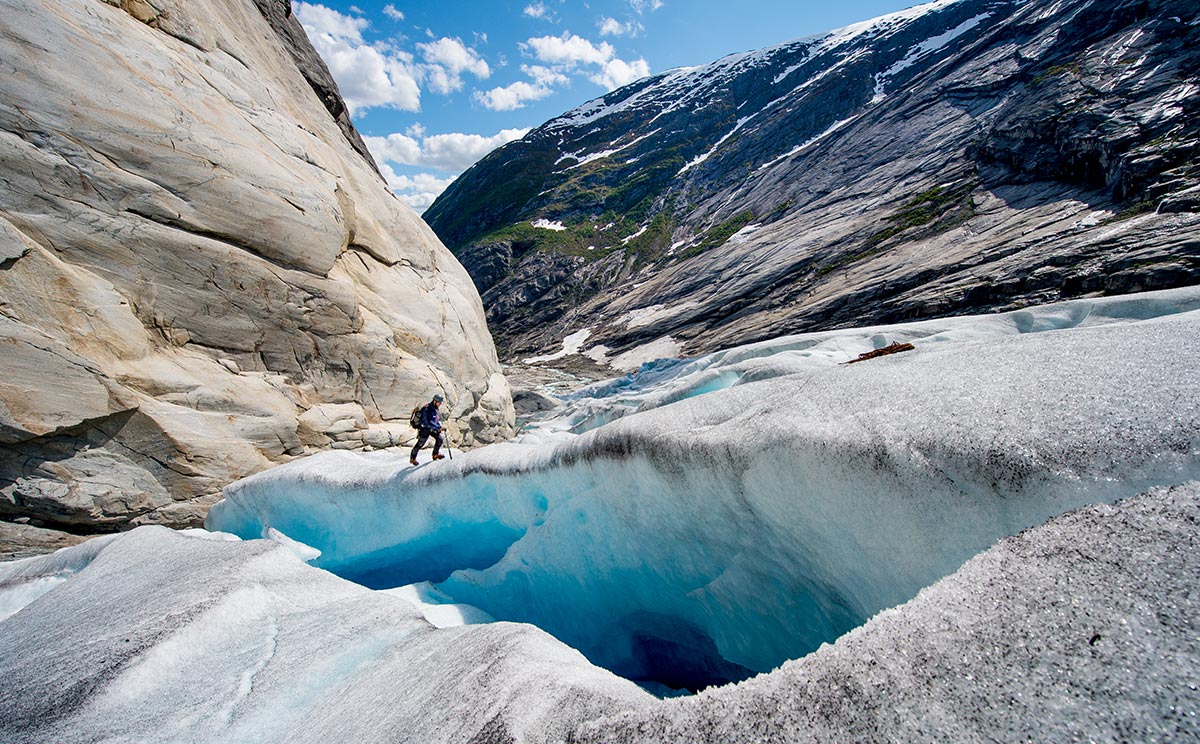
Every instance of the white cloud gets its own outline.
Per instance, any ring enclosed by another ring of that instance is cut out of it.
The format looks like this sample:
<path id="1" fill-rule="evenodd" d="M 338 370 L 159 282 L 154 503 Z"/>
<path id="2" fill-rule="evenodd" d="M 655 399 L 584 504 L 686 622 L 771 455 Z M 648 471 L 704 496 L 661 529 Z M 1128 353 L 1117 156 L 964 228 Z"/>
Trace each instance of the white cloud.
<path id="1" fill-rule="evenodd" d="M 538 65 L 522 65 L 521 70 L 529 77 L 531 81 L 518 81 L 507 86 L 494 88 L 486 92 L 478 91 L 474 95 L 475 100 L 489 110 L 498 111 L 507 111 L 522 108 L 529 102 L 543 99 L 553 94 L 555 87 L 569 82 L 568 76 L 556 69 Z"/>
<path id="2" fill-rule="evenodd" d="M 559 73 L 574 72 L 580 67 L 593 66 L 600 69 L 588 75 L 589 80 L 611 90 L 650 74 L 649 64 L 643 59 L 626 61 L 616 57 L 614 47 L 606 42 L 595 43 L 582 37 L 565 32 L 560 36 L 547 36 L 527 39 L 521 46 L 525 52 L 550 65 Z M 492 105 L 509 104 L 508 108 L 519 108 L 519 101 L 514 99 L 514 93 L 525 92 L 527 100 L 534 100 L 532 94 L 539 89 L 535 85 L 501 93 L 507 89 L 494 89 L 487 94 Z"/>
<path id="3" fill-rule="evenodd" d="M 534 18 L 550 20 L 550 11 L 543 2 L 537 2 L 526 6 L 524 9 L 524 15 Z"/>
<path id="4" fill-rule="evenodd" d="M 298 2 L 293 7 L 314 46 L 329 68 L 351 112 L 372 107 L 386 107 L 412 111 L 420 110 L 420 71 L 414 67 L 412 56 L 394 48 L 370 45 L 364 42 L 361 32 L 369 26 L 368 20 L 344 15 L 319 4 Z"/>
<path id="5" fill-rule="evenodd" d="M 641 15 L 648 11 L 656 11 L 664 6 L 663 0 L 629 0 L 630 7 L 637 13 Z"/>
<path id="6" fill-rule="evenodd" d="M 469 73 L 480 80 L 491 76 L 491 68 L 482 56 L 459 39 L 444 37 L 415 45 L 422 58 L 421 64 L 415 61 L 413 55 L 390 44 L 365 42 L 362 34 L 370 25 L 366 19 L 349 16 L 317 3 L 297 2 L 294 8 L 313 45 L 329 67 L 352 114 L 367 108 L 382 107 L 413 111 L 420 111 L 422 86 L 435 93 L 446 94 L 463 89 L 463 75 Z M 385 6 L 384 13 L 394 18 L 402 18 L 403 14 L 390 4 Z"/>
<path id="7" fill-rule="evenodd" d="M 453 133 L 425 136 L 424 127 L 416 123 L 407 129 L 405 134 L 396 133 L 385 137 L 364 137 L 386 180 L 398 197 L 419 213 L 424 211 L 454 180 L 460 173 L 497 147 L 524 136 L 529 129 L 505 129 L 490 137 L 475 134 Z M 411 175 L 398 175 L 389 163 L 418 168 L 429 168 L 442 173 L 419 172 Z"/>
<path id="8" fill-rule="evenodd" d="M 622 23 L 611 17 L 605 17 L 597 24 L 602 36 L 635 36 L 645 28 L 640 23 L 633 21 Z"/>
<path id="9" fill-rule="evenodd" d="M 629 62 L 619 59 L 614 59 L 605 63 L 601 71 L 597 74 L 588 77 L 592 81 L 611 90 L 621 87 L 648 75 L 650 71 L 649 64 L 643 59 L 639 59 Z"/>
<path id="10" fill-rule="evenodd" d="M 388 161 L 403 165 L 436 169 L 453 173 L 461 172 L 497 147 L 524 136 L 529 129 L 505 129 L 490 137 L 475 134 L 453 133 L 430 135 L 417 138 L 406 134 L 396 133 L 383 137 L 364 137 L 365 142 L 377 161 Z"/>
<path id="11" fill-rule="evenodd" d="M 444 37 L 429 43 L 418 43 L 417 47 L 428 64 L 422 66 L 422 71 L 433 91 L 445 94 L 462 89 L 462 72 L 468 72 L 480 79 L 486 79 L 491 73 L 489 65 L 476 51 L 465 46 L 459 39 Z"/>
<path id="12" fill-rule="evenodd" d="M 591 64 L 602 65 L 613 57 L 615 53 L 614 48 L 606 42 L 602 42 L 597 46 L 588 40 L 576 35 L 565 32 L 560 36 L 548 36 L 531 38 L 522 44 L 523 48 L 532 49 L 534 56 L 541 61 L 553 64 L 573 65 L 580 64 Z"/>
<path id="13" fill-rule="evenodd" d="M 456 73 L 467 71 L 480 78 L 487 78 L 490 74 L 489 66 L 475 50 L 467 47 L 458 39 L 445 37 L 431 43 L 421 43 L 417 45 L 426 61 L 441 65 Z"/>
<path id="14" fill-rule="evenodd" d="M 397 21 L 401 21 L 405 18 L 404 13 L 400 11 L 392 4 L 387 4 L 383 9 L 383 13 L 390 18 Z"/>
<path id="15" fill-rule="evenodd" d="M 454 181 L 455 177 L 442 178 L 429 173 L 419 173 L 413 176 L 397 175 L 393 169 L 384 163 L 381 170 L 393 192 L 403 201 L 416 211 L 420 213 L 427 209 L 446 188 Z"/>
<path id="16" fill-rule="evenodd" d="M 294 12 L 310 36 L 316 34 L 356 43 L 363 43 L 361 32 L 369 26 L 367 19 L 348 16 L 325 6 L 301 1 L 294 4 Z"/>
<path id="17" fill-rule="evenodd" d="M 522 65 L 521 70 L 539 85 L 552 86 L 564 84 L 569 82 L 569 78 L 558 69 L 536 65 Z"/>
<path id="18" fill-rule="evenodd" d="M 475 100 L 488 109 L 494 111 L 509 111 L 522 108 L 529 102 L 543 99 L 554 93 L 551 87 L 525 81 L 517 81 L 507 86 L 497 87 L 487 91 L 475 91 L 474 96 Z"/>

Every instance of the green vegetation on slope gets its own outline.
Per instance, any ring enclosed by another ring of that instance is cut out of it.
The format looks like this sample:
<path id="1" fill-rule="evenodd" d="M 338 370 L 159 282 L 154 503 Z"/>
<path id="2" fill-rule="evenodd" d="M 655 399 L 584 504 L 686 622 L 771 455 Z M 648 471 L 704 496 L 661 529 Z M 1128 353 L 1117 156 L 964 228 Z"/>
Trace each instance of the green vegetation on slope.
<path id="1" fill-rule="evenodd" d="M 731 237 L 754 220 L 755 216 L 752 210 L 745 210 L 707 231 L 699 243 L 677 254 L 677 259 L 682 260 L 692 257 L 723 244 Z"/>
<path id="2" fill-rule="evenodd" d="M 867 237 L 860 251 L 838 257 L 834 262 L 821 266 L 816 273 L 821 276 L 883 252 L 889 248 L 885 243 L 895 236 L 911 231 L 908 239 L 925 239 L 945 232 L 964 223 L 975 215 L 976 206 L 971 195 L 978 183 L 974 180 L 968 180 L 956 185 L 939 185 L 918 193 L 892 214 L 885 218 L 889 225 Z"/>

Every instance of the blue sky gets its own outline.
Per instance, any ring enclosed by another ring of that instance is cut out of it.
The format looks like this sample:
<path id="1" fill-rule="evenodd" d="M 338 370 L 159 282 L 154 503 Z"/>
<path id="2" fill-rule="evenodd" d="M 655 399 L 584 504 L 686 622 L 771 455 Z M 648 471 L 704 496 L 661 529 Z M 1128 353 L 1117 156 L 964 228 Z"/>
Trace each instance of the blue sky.
<path id="1" fill-rule="evenodd" d="M 293 9 L 337 80 L 353 118 L 396 193 L 420 213 L 459 174 L 486 153 L 559 114 L 643 76 L 676 67 L 705 64 L 727 54 L 754 49 L 837 28 L 918 4 L 912 0 L 847 0 L 816 2 L 805 0 L 439 0 L 375 2 L 371 0 L 293 0 Z"/>

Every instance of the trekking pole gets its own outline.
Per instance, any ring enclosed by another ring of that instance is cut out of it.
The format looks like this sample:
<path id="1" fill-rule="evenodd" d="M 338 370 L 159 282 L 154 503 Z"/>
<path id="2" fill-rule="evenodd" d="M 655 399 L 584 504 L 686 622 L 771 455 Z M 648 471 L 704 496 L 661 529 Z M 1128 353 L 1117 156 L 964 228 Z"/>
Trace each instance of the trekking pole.
<path id="1" fill-rule="evenodd" d="M 453 461 L 453 438 L 450 427 L 447 425 L 447 450 L 449 454 L 449 458 Z"/>

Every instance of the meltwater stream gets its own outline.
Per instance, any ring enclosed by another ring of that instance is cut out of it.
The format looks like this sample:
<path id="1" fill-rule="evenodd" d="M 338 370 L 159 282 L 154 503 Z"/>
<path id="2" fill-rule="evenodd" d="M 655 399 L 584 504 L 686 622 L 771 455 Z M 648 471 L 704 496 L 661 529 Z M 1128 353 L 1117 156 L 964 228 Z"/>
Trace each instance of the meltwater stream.
<path id="1" fill-rule="evenodd" d="M 625 415 L 579 436 L 535 433 L 524 443 L 500 444 L 413 469 L 402 454 L 330 452 L 298 461 L 235 483 L 209 515 L 207 527 L 254 539 L 272 528 L 323 552 L 314 564 L 377 589 L 427 581 L 452 601 L 472 605 L 496 619 L 534 623 L 585 654 L 592 662 L 632 679 L 692 690 L 766 671 L 829 642 L 886 608 L 903 602 L 997 540 L 1082 504 L 1114 501 L 1149 488 L 1200 477 L 1200 317 L 1197 290 L 1032 310 L 1028 312 L 782 340 L 763 355 L 736 350 L 690 363 L 637 397 L 634 383 L 618 386 Z M 881 343 L 918 338 L 917 350 L 848 367 L 834 364 Z M 595 399 L 563 415 L 594 416 Z M 706 379 L 721 381 L 697 396 Z"/>

